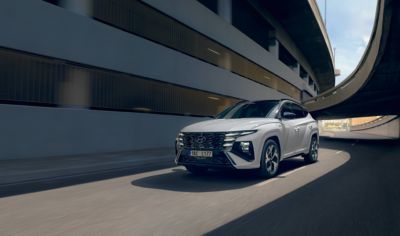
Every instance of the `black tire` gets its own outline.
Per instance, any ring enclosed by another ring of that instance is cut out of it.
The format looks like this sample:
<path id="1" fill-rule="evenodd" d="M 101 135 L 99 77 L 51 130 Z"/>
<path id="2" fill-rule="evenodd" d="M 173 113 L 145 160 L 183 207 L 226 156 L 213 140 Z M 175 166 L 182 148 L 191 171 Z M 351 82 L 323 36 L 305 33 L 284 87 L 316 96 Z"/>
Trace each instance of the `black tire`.
<path id="1" fill-rule="evenodd" d="M 308 154 L 303 155 L 305 163 L 309 164 L 314 163 L 318 161 L 318 141 L 316 135 L 312 136 L 310 143 L 309 150 Z"/>
<path id="2" fill-rule="evenodd" d="M 208 169 L 209 168 L 197 166 L 185 166 L 188 171 L 195 175 L 202 175 L 206 173 Z"/>
<path id="3" fill-rule="evenodd" d="M 258 176 L 262 178 L 270 178 L 275 176 L 278 172 L 280 159 L 281 157 L 279 145 L 274 140 L 270 139 L 268 139 L 264 144 L 263 150 L 262 153 L 260 160 L 260 167 L 258 170 Z"/>

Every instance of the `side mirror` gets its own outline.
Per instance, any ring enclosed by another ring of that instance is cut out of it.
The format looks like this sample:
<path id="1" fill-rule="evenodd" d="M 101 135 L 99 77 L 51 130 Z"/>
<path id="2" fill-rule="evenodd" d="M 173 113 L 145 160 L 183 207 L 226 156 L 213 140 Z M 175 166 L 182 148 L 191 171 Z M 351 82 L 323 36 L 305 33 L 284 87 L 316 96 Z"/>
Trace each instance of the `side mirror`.
<path id="1" fill-rule="evenodd" d="M 289 112 L 285 111 L 284 113 L 283 111 L 282 118 L 285 119 L 294 119 L 296 116 L 296 114 L 292 112 Z"/>

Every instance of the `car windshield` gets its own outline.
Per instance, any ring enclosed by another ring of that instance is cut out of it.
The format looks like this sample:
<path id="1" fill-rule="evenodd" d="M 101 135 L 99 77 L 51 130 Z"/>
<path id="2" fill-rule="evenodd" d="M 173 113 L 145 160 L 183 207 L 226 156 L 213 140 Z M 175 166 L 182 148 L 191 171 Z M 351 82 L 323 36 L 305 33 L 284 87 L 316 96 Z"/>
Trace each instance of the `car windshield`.
<path id="1" fill-rule="evenodd" d="M 279 101 L 257 101 L 255 102 L 241 102 L 237 104 L 226 109 L 218 115 L 215 117 L 218 119 L 227 119 L 248 118 L 261 118 L 270 117 L 272 112 L 277 106 L 279 103 Z"/>

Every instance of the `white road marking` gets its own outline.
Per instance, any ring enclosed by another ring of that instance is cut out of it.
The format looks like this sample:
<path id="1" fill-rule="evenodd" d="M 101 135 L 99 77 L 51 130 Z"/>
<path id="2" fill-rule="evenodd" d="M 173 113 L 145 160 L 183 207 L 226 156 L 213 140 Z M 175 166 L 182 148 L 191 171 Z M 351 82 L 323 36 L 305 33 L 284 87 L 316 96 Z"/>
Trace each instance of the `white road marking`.
<path id="1" fill-rule="evenodd" d="M 265 181 L 261 182 L 255 185 L 258 187 L 260 187 L 272 182 L 277 180 L 277 178 L 271 178 L 273 179 L 269 179 Z"/>
<path id="2" fill-rule="evenodd" d="M 265 186 L 265 185 L 275 181 L 279 179 L 279 177 L 286 177 L 296 172 L 306 168 L 306 166 L 303 166 L 301 167 L 288 172 L 282 174 L 274 178 L 266 180 L 266 181 L 261 182 L 255 185 L 258 187 Z"/>
<path id="3" fill-rule="evenodd" d="M 342 151 L 337 151 L 336 154 L 338 154 L 342 153 Z"/>
<path id="4" fill-rule="evenodd" d="M 306 166 L 303 166 L 301 167 L 288 172 L 282 174 L 277 177 L 287 177 L 289 175 L 301 170 L 306 168 Z"/>

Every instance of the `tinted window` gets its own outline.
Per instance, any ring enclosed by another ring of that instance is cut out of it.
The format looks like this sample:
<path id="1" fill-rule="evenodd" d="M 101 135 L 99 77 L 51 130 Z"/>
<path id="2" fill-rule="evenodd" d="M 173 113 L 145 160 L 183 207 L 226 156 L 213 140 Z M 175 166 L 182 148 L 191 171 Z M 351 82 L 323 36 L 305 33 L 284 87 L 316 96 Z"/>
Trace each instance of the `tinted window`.
<path id="1" fill-rule="evenodd" d="M 294 114 L 293 118 L 289 118 L 290 119 L 294 119 L 303 118 L 307 116 L 308 112 L 306 111 L 300 106 L 294 103 L 290 102 L 287 102 L 283 104 L 281 110 L 281 117 L 283 117 L 284 112 L 289 112 Z M 289 117 L 285 117 L 287 118 Z"/>
<path id="2" fill-rule="evenodd" d="M 293 113 L 291 108 L 290 103 L 284 103 L 281 108 L 281 117 L 283 117 L 283 114 L 286 112 Z"/>
<path id="3" fill-rule="evenodd" d="M 217 118 L 222 119 L 249 118 L 262 118 L 269 117 L 274 109 L 275 108 L 276 108 L 279 102 L 277 101 L 258 101 L 256 102 L 247 102 L 239 103 L 236 105 L 224 111 L 219 115 L 218 114 Z"/>
<path id="4" fill-rule="evenodd" d="M 298 105 L 293 103 L 291 103 L 292 111 L 292 112 L 296 114 L 296 118 L 304 118 L 307 114 L 307 112 L 302 108 Z"/>

